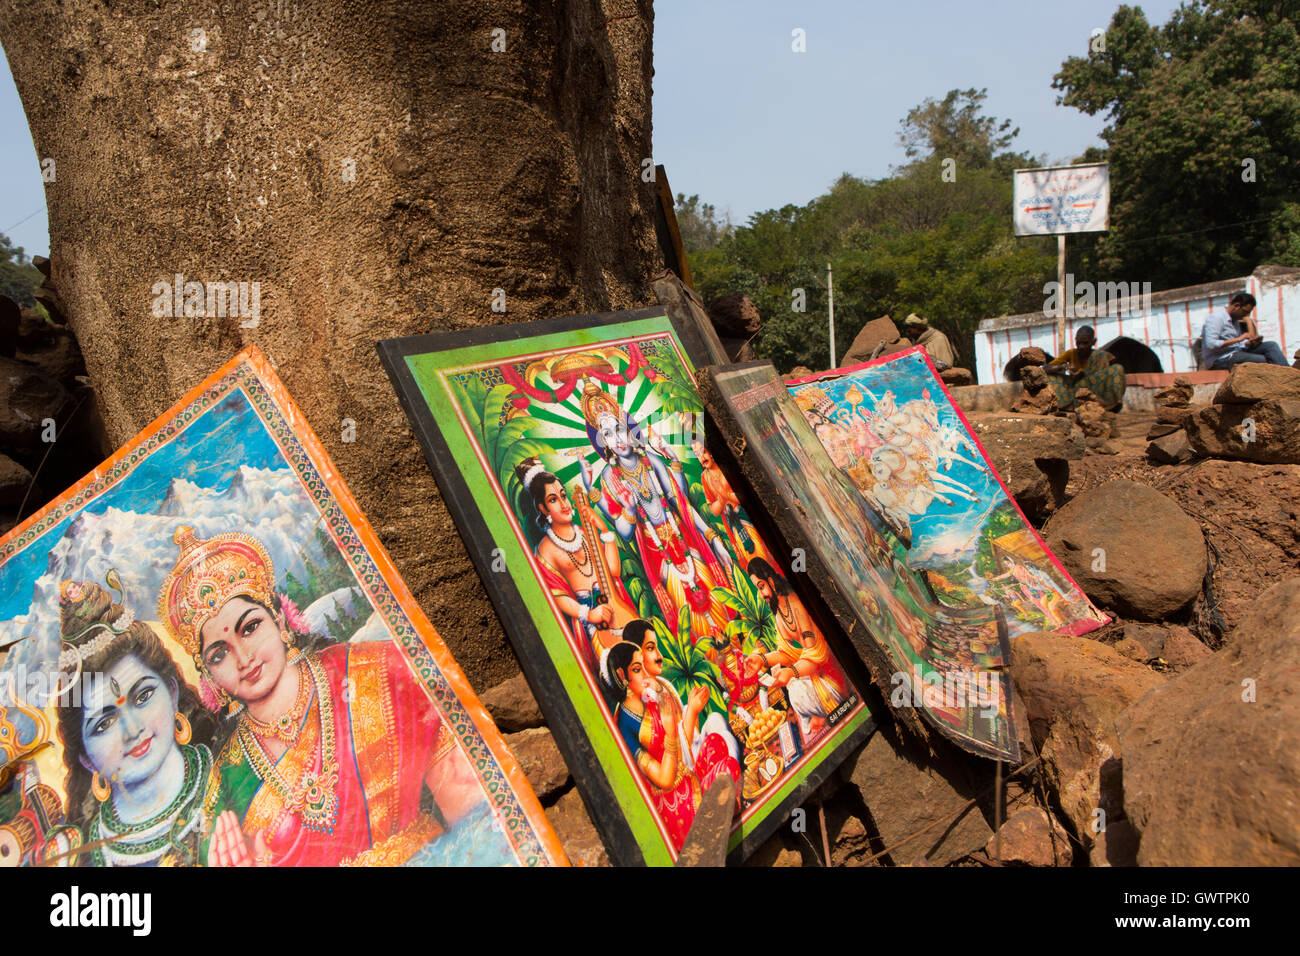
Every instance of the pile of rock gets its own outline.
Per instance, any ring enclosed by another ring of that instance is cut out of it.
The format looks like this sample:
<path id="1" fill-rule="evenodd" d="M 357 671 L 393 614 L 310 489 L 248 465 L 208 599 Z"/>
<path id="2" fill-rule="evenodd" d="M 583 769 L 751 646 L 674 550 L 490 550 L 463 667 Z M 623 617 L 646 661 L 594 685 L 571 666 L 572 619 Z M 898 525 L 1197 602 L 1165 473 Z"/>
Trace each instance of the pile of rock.
<path id="1" fill-rule="evenodd" d="M 1018 413 L 1045 415 L 1056 415 L 1060 412 L 1055 393 L 1050 387 L 1047 375 L 1041 365 L 1033 365 L 1022 368 L 1020 379 L 1024 387 L 1024 393 L 1012 404 L 1010 411 Z"/>
<path id="2" fill-rule="evenodd" d="M 845 367 L 857 365 L 875 358 L 896 353 L 911 348 L 913 343 L 903 335 L 889 316 L 885 315 L 866 323 L 857 335 L 841 359 L 840 366 Z"/>
<path id="3" fill-rule="evenodd" d="M 1169 464 L 1183 463 L 1193 457 L 1185 426 L 1198 409 L 1191 404 L 1195 388 L 1185 376 L 1178 376 L 1172 385 L 1156 393 L 1154 400 L 1157 416 L 1146 436 L 1150 443 L 1147 449 L 1147 456 L 1156 463 Z"/>
<path id="4" fill-rule="evenodd" d="M 1115 454 L 1117 450 L 1109 441 L 1116 416 L 1114 412 L 1108 411 L 1090 389 L 1080 387 L 1075 394 L 1076 403 L 1074 409 L 1069 412 L 1069 416 L 1078 424 L 1085 437 L 1085 444 L 1087 449 L 1100 454 Z"/>
<path id="5" fill-rule="evenodd" d="M 1216 392 L 1212 404 L 1188 415 L 1184 425 L 1189 445 L 1198 455 L 1273 464 L 1300 464 L 1300 370 L 1284 366 L 1252 363 L 1236 365 L 1227 381 Z"/>
<path id="6" fill-rule="evenodd" d="M 51 491 L 69 486 L 101 462 L 108 450 L 95 406 L 85 379 L 85 367 L 76 341 L 69 327 L 0 295 L 0 535 L 48 501 Z M 32 262 L 47 278 L 35 296 L 53 317 L 62 318 L 62 304 L 49 282 L 49 261 L 37 256 Z M 32 474 L 43 466 L 40 484 L 35 483 Z"/>

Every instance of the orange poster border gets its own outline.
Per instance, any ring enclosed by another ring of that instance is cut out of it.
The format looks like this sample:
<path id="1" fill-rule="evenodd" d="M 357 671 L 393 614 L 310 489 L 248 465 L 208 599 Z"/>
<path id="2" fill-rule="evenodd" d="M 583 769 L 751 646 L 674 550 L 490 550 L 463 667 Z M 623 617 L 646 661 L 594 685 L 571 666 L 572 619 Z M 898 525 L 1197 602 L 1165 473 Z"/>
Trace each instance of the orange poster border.
<path id="1" fill-rule="evenodd" d="M 417 603 L 356 500 L 306 418 L 275 371 L 274 366 L 256 345 L 249 345 L 187 393 L 96 468 L 0 538 L 0 568 L 26 545 L 20 541 L 31 533 L 33 541 L 48 529 L 40 526 L 48 519 L 51 528 L 68 515 L 52 516 L 111 473 L 145 443 L 177 419 L 186 408 L 200 399 L 243 365 L 247 365 L 264 388 L 298 441 L 376 568 L 382 580 L 451 691 L 458 698 L 502 772 L 546 858 L 537 864 L 568 865 L 568 858 L 535 793 L 500 732 L 437 631 Z M 474 769 L 497 821 L 503 820 L 493 801 L 479 769 Z M 518 859 L 521 852 L 515 834 L 502 827 Z M 78 510 L 117 481 L 113 481 L 69 511 Z M 421 678 L 421 683 L 429 693 L 428 684 Z M 290 468 L 295 466 L 285 453 Z"/>

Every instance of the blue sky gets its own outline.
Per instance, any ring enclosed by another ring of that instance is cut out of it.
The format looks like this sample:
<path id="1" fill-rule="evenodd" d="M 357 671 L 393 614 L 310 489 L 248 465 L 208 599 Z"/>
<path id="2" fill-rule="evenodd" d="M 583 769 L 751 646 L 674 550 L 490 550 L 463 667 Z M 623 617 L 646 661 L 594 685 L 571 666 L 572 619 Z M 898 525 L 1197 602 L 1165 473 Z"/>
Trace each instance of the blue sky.
<path id="1" fill-rule="evenodd" d="M 673 192 L 697 193 L 742 224 L 751 213 L 792 203 L 803 204 L 823 192 L 843 171 L 868 178 L 884 176 L 905 158 L 897 144 L 898 122 L 912 106 L 956 88 L 988 88 L 987 111 L 1022 128 L 1014 148 L 1057 161 L 1074 157 L 1098 140 L 1103 121 L 1057 105 L 1050 80 L 1067 56 L 1084 54 L 1091 30 L 1108 25 L 1117 0 L 984 0 L 919 0 L 908 4 L 873 0 L 658 0 L 655 5 L 654 159 L 666 165 Z M 0 230 L 31 254 L 49 254 L 40 167 L 6 60 L 0 65 Z M 1164 23 L 1178 4 L 1169 0 L 1140 3 L 1151 22 Z M 806 31 L 806 53 L 791 52 L 792 29 Z"/>

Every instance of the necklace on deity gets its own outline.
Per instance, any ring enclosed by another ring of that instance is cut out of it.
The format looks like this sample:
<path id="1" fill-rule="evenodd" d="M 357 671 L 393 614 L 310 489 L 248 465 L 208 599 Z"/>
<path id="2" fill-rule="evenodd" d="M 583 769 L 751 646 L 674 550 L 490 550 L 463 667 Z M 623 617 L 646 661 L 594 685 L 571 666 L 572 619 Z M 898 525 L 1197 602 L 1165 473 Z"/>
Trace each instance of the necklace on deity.
<path id="1" fill-rule="evenodd" d="M 573 526 L 574 536 L 568 539 L 562 538 L 548 525 L 545 530 L 547 537 L 559 548 L 571 555 L 584 550 L 586 545 L 585 537 L 581 528 L 575 525 Z"/>
<path id="2" fill-rule="evenodd" d="M 290 745 L 295 741 L 311 699 L 312 684 L 300 670 L 298 676 L 298 691 L 292 706 L 283 714 L 272 722 L 262 722 L 245 710 L 243 717 L 249 724 L 254 732 L 261 737 L 275 737 Z"/>
<path id="3" fill-rule="evenodd" d="M 281 801 L 284 813 L 301 813 L 303 826 L 312 830 L 331 833 L 338 818 L 339 801 L 336 791 L 339 773 L 334 709 L 326 676 L 321 665 L 314 655 L 305 655 L 304 659 L 314 687 L 319 719 L 321 758 L 319 771 L 308 765 L 296 785 L 286 781 L 248 724 L 242 721 L 236 731 L 237 743 L 256 776 L 270 786 Z"/>

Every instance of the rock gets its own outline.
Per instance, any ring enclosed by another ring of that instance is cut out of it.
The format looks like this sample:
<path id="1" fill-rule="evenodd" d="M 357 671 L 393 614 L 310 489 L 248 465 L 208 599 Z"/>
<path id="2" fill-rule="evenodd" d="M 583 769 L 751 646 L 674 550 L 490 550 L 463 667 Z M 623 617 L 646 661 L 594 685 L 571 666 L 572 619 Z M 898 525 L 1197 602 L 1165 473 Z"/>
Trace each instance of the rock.
<path id="1" fill-rule="evenodd" d="M 708 304 L 707 312 L 719 335 L 740 338 L 747 338 L 757 332 L 761 324 L 761 317 L 755 305 L 748 295 L 740 292 L 730 292 L 717 297 Z"/>
<path id="2" fill-rule="evenodd" d="M 849 814 L 840 819 L 838 815 L 827 814 L 828 838 L 831 845 L 831 866 L 860 866 L 872 855 L 868 830 L 862 819 L 855 815 Z M 920 849 L 908 846 L 918 855 L 922 855 Z M 916 843 L 924 845 L 924 837 Z"/>
<path id="3" fill-rule="evenodd" d="M 576 866 L 611 866 L 610 861 L 597 831 L 588 813 L 576 787 L 566 792 L 555 804 L 545 810 L 546 815 L 554 828 L 571 863 Z"/>
<path id="4" fill-rule="evenodd" d="M 1142 836 L 1137 858 L 1140 865 L 1217 866 L 1300 866 L 1300 672 L 1300 578 L 1293 578 L 1267 590 L 1228 638 L 1227 647 L 1169 681 L 1129 708 L 1118 722 L 1124 757 L 1124 804 L 1127 817 Z"/>
<path id="5" fill-rule="evenodd" d="M 1024 378 L 1024 368 L 1027 366 L 1041 366 L 1047 363 L 1048 357 L 1044 350 L 1038 347 L 1022 347 L 1017 356 L 1021 366 L 1021 377 Z"/>
<path id="6" fill-rule="evenodd" d="M 809 377 L 815 374 L 813 370 L 805 366 L 798 366 L 792 370 L 783 377 L 783 381 L 789 381 L 802 378 Z"/>
<path id="7" fill-rule="evenodd" d="M 1179 464 L 1190 460 L 1194 455 L 1186 432 L 1178 430 L 1157 438 L 1147 446 L 1147 456 L 1153 461 L 1160 464 Z"/>
<path id="8" fill-rule="evenodd" d="M 1150 440 L 1182 430 L 1180 425 L 1168 423 L 1155 422 L 1150 427 L 1147 433 L 1146 438 Z"/>
<path id="9" fill-rule="evenodd" d="M 548 728 L 533 728 L 514 733 L 504 734 L 507 745 L 519 763 L 539 799 L 545 802 L 567 784 L 570 778 L 569 770 Z"/>
<path id="10" fill-rule="evenodd" d="M 16 302 L 6 296 L 0 295 L 0 356 L 12 358 L 16 347 L 21 323 L 22 310 Z"/>
<path id="11" fill-rule="evenodd" d="M 79 347 L 70 328 L 52 324 L 34 310 L 22 310 L 20 327 L 14 357 L 39 369 L 69 388 L 74 388 L 76 376 L 87 374 Z"/>
<path id="12" fill-rule="evenodd" d="M 1300 376 L 1294 368 L 1261 363 L 1244 363 L 1234 366 L 1228 378 L 1219 388 L 1213 398 L 1213 402 L 1220 405 L 1249 404 L 1267 400 L 1300 402 Z"/>
<path id="13" fill-rule="evenodd" d="M 1154 397 L 1154 402 L 1157 406 L 1174 407 L 1181 407 L 1189 404 L 1194 395 L 1194 387 L 1185 376 L 1178 376 L 1175 380 L 1173 385 L 1165 388 L 1157 392 Z"/>
<path id="14" fill-rule="evenodd" d="M 1111 433 L 1111 420 L 1107 415 L 1107 411 L 1100 403 L 1093 400 L 1077 399 L 1074 409 L 1074 415 L 1086 438 L 1108 438 Z M 1081 388 L 1080 392 L 1088 391 Z"/>
<path id="15" fill-rule="evenodd" d="M 769 838 L 745 860 L 743 865 L 747 867 L 800 867 L 804 864 L 801 854 L 786 847 L 782 838 L 782 834 L 778 832 Z"/>
<path id="16" fill-rule="evenodd" d="M 1039 806 L 1028 806 L 1015 811 L 1010 815 L 984 848 L 987 855 L 1004 863 L 1037 866 L 1069 866 L 1073 857 L 1068 834 L 1056 819 Z"/>
<path id="17" fill-rule="evenodd" d="M 1279 400 L 1262 400 L 1249 405 L 1239 404 L 1216 404 L 1204 408 L 1188 420 L 1186 427 L 1191 447 L 1203 456 L 1268 463 L 1300 463 L 1300 398 Z"/>
<path id="18" fill-rule="evenodd" d="M 1151 487 L 1127 480 L 1114 480 L 1081 493 L 1055 514 L 1044 532 L 1048 546 L 1093 601 L 1128 618 L 1159 621 L 1187 606 L 1200 592 L 1206 569 L 1206 550 L 1200 526 L 1173 501 Z"/>
<path id="19" fill-rule="evenodd" d="M 840 363 L 841 367 L 860 364 L 873 358 L 910 348 L 912 343 L 902 335 L 889 316 L 886 315 L 866 323 L 854 339 Z"/>
<path id="20" fill-rule="evenodd" d="M 1008 490 L 1031 519 L 1039 518 L 1062 504 L 1069 477 L 1069 460 L 1082 459 L 1085 448 L 1084 434 L 1067 419 L 1047 416 L 1001 413 L 970 415 L 973 431 Z"/>
<path id="21" fill-rule="evenodd" d="M 1108 823 L 1094 835 L 1094 843 L 1089 852 L 1089 861 L 1091 866 L 1136 866 L 1139 836 L 1136 830 L 1127 819 L 1122 819 Z"/>
<path id="22" fill-rule="evenodd" d="M 1038 366 L 1027 366 L 1021 370 L 1020 379 L 1024 386 L 1025 391 L 1009 409 L 1013 412 L 1020 412 L 1044 415 L 1055 413 L 1059 408 L 1055 393 L 1050 389 L 1046 373 Z"/>
<path id="23" fill-rule="evenodd" d="M 1102 808 L 1108 822 L 1122 818 L 1121 750 L 1114 720 L 1122 711 L 1164 680 L 1161 675 L 1094 640 L 1051 633 L 1029 633 L 1013 639 L 1012 679 L 1027 716 L 1033 740 L 1043 760 L 1046 780 L 1055 792 L 1067 824 L 1085 848 L 1092 846 L 1094 811 Z"/>
<path id="24" fill-rule="evenodd" d="M 3 454 L 0 454 L 0 508 L 9 509 L 18 506 L 22 501 L 32 481 L 32 476 L 27 468 Z"/>
<path id="25" fill-rule="evenodd" d="M 508 734 L 544 725 L 545 720 L 525 678 L 522 673 L 488 690 L 481 698 L 502 733 Z"/>
<path id="26" fill-rule="evenodd" d="M 1205 406 L 1189 406 L 1161 406 L 1157 408 L 1157 415 L 1156 422 L 1164 424 L 1172 424 L 1182 429 L 1195 413 Z"/>
<path id="27" fill-rule="evenodd" d="M 972 373 L 969 369 L 958 367 L 951 367 L 940 372 L 939 375 L 942 381 L 947 385 L 954 387 L 968 386 L 974 383 L 974 377 Z"/>
<path id="28" fill-rule="evenodd" d="M 1131 660 L 1145 663 L 1153 659 L 1142 644 L 1130 638 L 1125 637 L 1114 645 L 1115 650 Z"/>
<path id="29" fill-rule="evenodd" d="M 1124 639 L 1136 642 L 1147 656 L 1143 660 L 1153 660 L 1161 656 L 1169 632 L 1165 627 L 1149 624 L 1129 623 L 1124 626 Z"/>
<path id="30" fill-rule="evenodd" d="M 32 450 L 40 446 L 44 420 L 51 418 L 58 420 L 69 399 L 68 391 L 55 379 L 28 364 L 0 356 L 0 444 L 24 450 Z"/>
<path id="31" fill-rule="evenodd" d="M 1178 625 L 1170 628 L 1160 652 L 1160 658 L 1170 666 L 1179 669 L 1190 667 L 1212 656 L 1214 652 L 1186 628 Z"/>
<path id="32" fill-rule="evenodd" d="M 891 855 L 897 863 L 910 862 L 922 856 L 934 865 L 943 865 L 981 848 L 992 833 L 977 805 L 954 817 L 962 807 L 975 797 L 977 788 L 970 779 L 964 762 L 948 755 L 933 756 L 909 741 L 905 744 L 879 729 L 859 752 L 849 758 L 841 768 L 842 774 L 859 790 L 885 848 L 898 850 Z M 937 825 L 922 836 L 903 844 L 903 840 L 930 824 L 950 817 L 952 822 Z"/>

